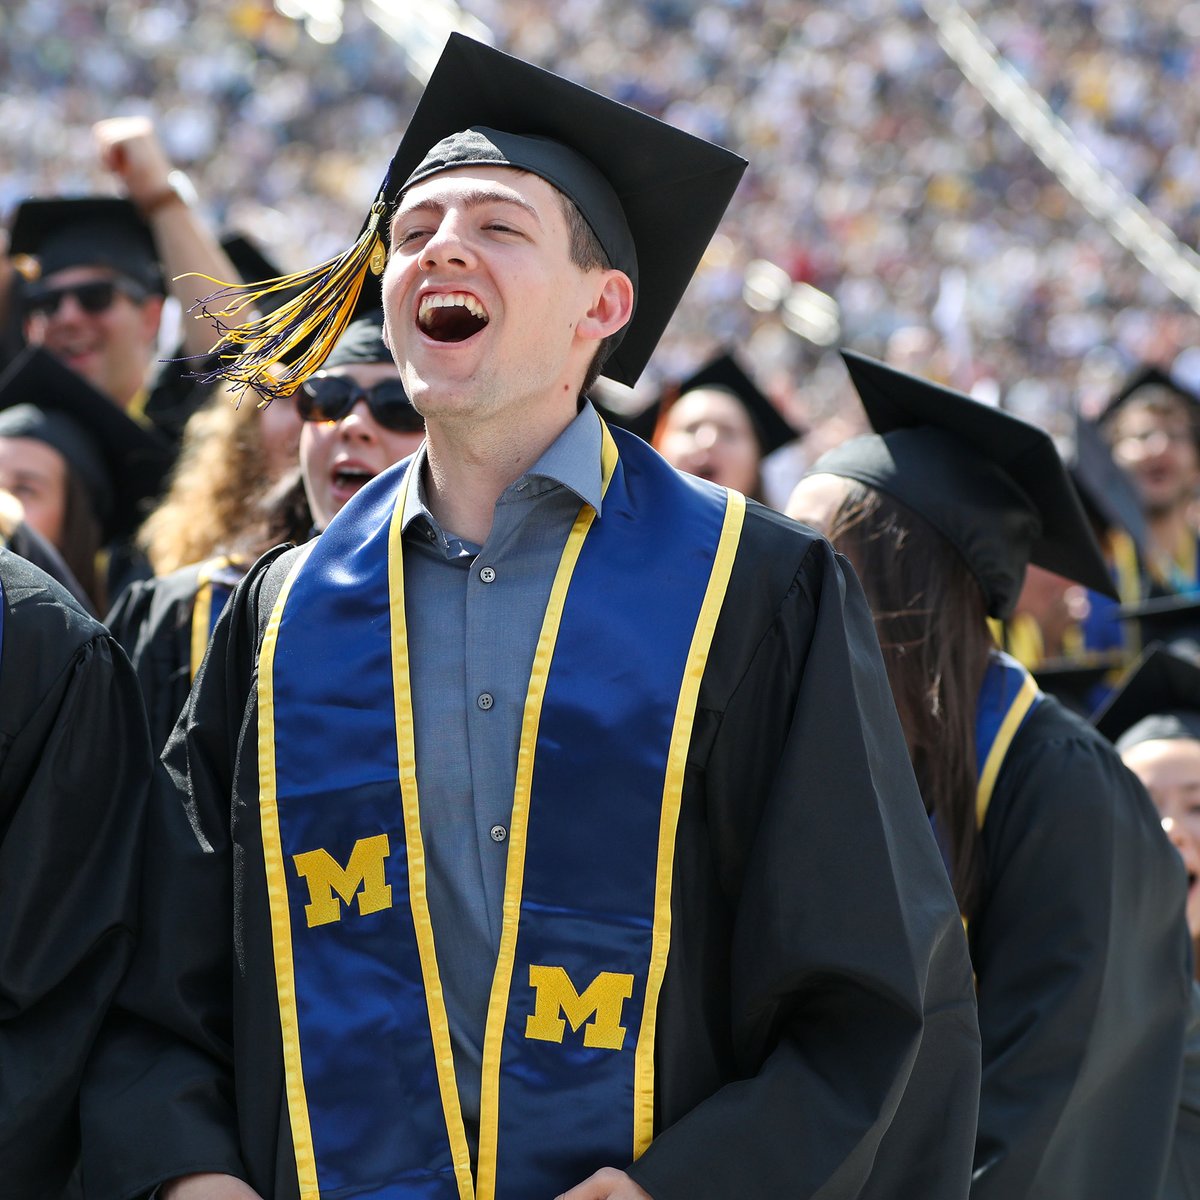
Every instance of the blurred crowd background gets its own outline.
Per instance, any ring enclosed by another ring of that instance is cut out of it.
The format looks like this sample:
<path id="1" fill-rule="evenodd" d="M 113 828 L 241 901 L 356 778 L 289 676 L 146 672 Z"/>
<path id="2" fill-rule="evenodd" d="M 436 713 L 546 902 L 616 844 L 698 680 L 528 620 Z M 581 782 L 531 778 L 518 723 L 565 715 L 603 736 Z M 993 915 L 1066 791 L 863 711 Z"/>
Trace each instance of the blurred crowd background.
<path id="1" fill-rule="evenodd" d="M 1185 381 L 1200 385 L 1200 319 L 1133 260 L 990 110 L 939 47 L 930 19 L 916 0 L 720 0 L 464 0 L 461 10 L 364 0 L 182 0 L 10 0 L 0 11 L 0 219 L 26 195 L 112 189 L 92 144 L 91 124 L 105 115 L 150 114 L 173 160 L 188 173 L 215 227 L 249 233 L 285 269 L 299 269 L 342 249 L 354 237 L 419 92 L 422 64 L 439 50 L 450 19 L 512 51 L 737 150 L 751 160 L 744 184 L 642 386 L 685 373 L 718 344 L 735 342 L 779 403 L 810 425 L 820 424 L 849 392 L 834 349 L 843 343 L 1002 402 L 1022 415 L 1056 428 L 1076 406 L 1093 412 L 1138 361 L 1174 366 Z M 1196 0 L 976 0 L 967 7 L 996 46 L 1100 160 L 1189 246 L 1200 237 L 1200 9 Z M 780 272 L 805 288 L 799 313 L 775 308 Z"/>

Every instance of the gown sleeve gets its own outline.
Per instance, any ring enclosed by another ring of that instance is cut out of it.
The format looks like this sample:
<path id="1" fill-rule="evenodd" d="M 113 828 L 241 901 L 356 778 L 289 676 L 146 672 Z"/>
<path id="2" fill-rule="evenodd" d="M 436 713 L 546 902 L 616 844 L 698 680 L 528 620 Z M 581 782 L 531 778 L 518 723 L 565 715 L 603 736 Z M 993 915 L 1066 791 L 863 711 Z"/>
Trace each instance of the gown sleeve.
<path id="1" fill-rule="evenodd" d="M 230 825 L 238 802 L 234 792 L 234 765 L 246 718 L 257 639 L 256 593 L 272 557 L 268 555 L 238 587 L 218 621 L 206 657 L 162 757 L 151 788 L 142 886 L 148 909 L 135 957 L 90 1062 L 82 1094 L 84 1184 L 89 1200 L 117 1200 L 144 1195 L 163 1182 L 187 1173 L 217 1172 L 245 1179 L 234 1099 L 232 1006 L 234 959 L 233 877 L 236 868 Z"/>
<path id="2" fill-rule="evenodd" d="M 850 567 L 822 541 L 813 542 L 770 628 L 728 696 L 714 698 L 724 712 L 704 768 L 703 792 L 732 917 L 730 1014 L 736 1077 L 663 1130 L 628 1172 L 656 1200 L 738 1197 L 840 1200 L 855 1197 L 963 1197 L 968 1187 L 979 1085 L 979 1045 L 971 971 L 961 922 L 916 786 L 865 599 Z"/>
<path id="3" fill-rule="evenodd" d="M 97 623 L 55 599 L 45 586 L 14 587 L 6 574 L 5 652 L 0 668 L 0 974 L 0 1195 L 19 1197 L 57 1196 L 79 1155 L 78 1092 L 86 1060 L 101 1021 L 131 957 L 138 917 L 137 865 L 152 757 L 137 686 L 125 656 Z"/>
<path id="4" fill-rule="evenodd" d="M 1055 1200 L 1068 1195 L 1100 1200 L 1158 1196 L 1176 1115 L 1191 981 L 1190 951 L 1183 913 L 1185 890 L 1182 862 L 1163 834 L 1149 799 L 1108 743 L 1046 699 L 1015 739 L 1003 766 L 982 832 L 987 875 L 979 915 L 970 930 L 978 983 L 984 1070 L 972 1200 Z"/>

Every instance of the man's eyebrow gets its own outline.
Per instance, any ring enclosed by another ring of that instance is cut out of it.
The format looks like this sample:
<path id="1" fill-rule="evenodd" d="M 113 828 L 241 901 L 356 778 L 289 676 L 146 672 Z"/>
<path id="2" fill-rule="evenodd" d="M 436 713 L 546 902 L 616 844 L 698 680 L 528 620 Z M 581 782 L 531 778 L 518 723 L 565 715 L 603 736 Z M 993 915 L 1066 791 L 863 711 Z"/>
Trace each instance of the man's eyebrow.
<path id="1" fill-rule="evenodd" d="M 455 198 L 457 202 L 468 208 L 476 208 L 491 204 L 506 204 L 521 208 L 541 227 L 542 223 L 537 210 L 529 201 L 511 191 L 481 187 L 471 189 Z M 446 202 L 435 197 L 430 197 L 407 206 L 402 201 L 393 218 L 393 222 L 410 216 L 415 213 L 429 213 L 440 217 L 444 215 L 448 206 Z"/>

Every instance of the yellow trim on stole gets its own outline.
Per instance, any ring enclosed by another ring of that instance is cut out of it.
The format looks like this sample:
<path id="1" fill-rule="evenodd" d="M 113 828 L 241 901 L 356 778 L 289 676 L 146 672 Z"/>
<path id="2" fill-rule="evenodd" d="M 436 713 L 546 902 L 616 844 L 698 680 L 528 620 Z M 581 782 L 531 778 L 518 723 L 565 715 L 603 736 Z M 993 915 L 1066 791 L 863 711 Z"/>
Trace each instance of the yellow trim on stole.
<path id="1" fill-rule="evenodd" d="M 194 681 L 208 646 L 211 620 L 212 588 L 212 578 L 216 571 L 230 563 L 228 556 L 219 556 L 202 564 L 197 577 L 197 589 L 192 612 L 190 649 L 190 679 Z"/>
<path id="2" fill-rule="evenodd" d="M 977 828 L 983 828 L 998 773 L 1011 743 L 1023 719 L 1038 695 L 1038 688 L 1032 676 L 1026 675 L 1020 691 L 1006 715 L 994 740 L 979 779 L 976 802 Z"/>
<path id="3" fill-rule="evenodd" d="M 639 1158 L 651 1144 L 654 1128 L 654 1060 L 657 1008 L 668 956 L 671 927 L 671 902 L 676 836 L 683 789 L 687 755 L 690 745 L 698 695 L 716 625 L 725 597 L 744 522 L 745 496 L 728 490 L 726 510 L 714 562 L 687 659 L 669 750 L 660 821 L 652 945 L 644 1008 L 635 1055 L 634 1124 L 633 1158 Z"/>
<path id="4" fill-rule="evenodd" d="M 134 393 L 125 409 L 126 415 L 144 429 L 154 429 L 153 423 L 147 415 L 145 410 L 151 395 L 150 389 L 144 385 Z"/>
<path id="5" fill-rule="evenodd" d="M 498 1143 L 500 1069 L 503 1037 L 508 1010 L 520 915 L 529 811 L 537 736 L 546 686 L 570 581 L 584 542 L 595 517 L 595 509 L 584 504 L 570 532 L 554 578 L 535 654 L 523 715 L 509 837 L 501 937 L 485 1029 L 482 1070 L 478 1167 L 478 1200 L 494 1200 Z M 602 424 L 602 496 L 606 493 L 618 460 L 617 448 L 607 427 Z"/>
<path id="6" fill-rule="evenodd" d="M 301 1200 L 320 1200 L 301 1058 L 288 895 L 278 816 L 276 787 L 273 676 L 273 659 L 284 607 L 296 577 L 316 543 L 312 541 L 303 549 L 282 587 L 268 624 L 259 657 L 258 702 L 258 763 L 260 819 L 272 934 L 272 941 L 281 1026 L 285 1083 Z"/>
<path id="7" fill-rule="evenodd" d="M 414 726 L 404 593 L 403 548 L 403 519 L 406 497 L 414 472 L 407 472 L 390 521 L 388 550 L 392 664 L 399 775 L 409 880 L 409 899 L 423 979 L 440 1094 L 460 1200 L 475 1200 L 470 1157 L 455 1074 L 453 1052 L 426 891 L 426 875 L 416 775 Z"/>

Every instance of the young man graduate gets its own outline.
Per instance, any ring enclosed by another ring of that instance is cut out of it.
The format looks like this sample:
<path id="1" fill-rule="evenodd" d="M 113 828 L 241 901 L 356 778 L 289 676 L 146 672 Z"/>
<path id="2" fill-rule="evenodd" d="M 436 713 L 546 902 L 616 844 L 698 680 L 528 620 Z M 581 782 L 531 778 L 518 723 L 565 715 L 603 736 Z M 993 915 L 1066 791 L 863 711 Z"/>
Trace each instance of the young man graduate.
<path id="1" fill-rule="evenodd" d="M 387 338 L 429 434 L 424 449 L 363 488 L 310 546 L 266 557 L 235 591 L 166 753 L 150 829 L 146 887 L 157 909 L 85 1087 L 88 1197 L 128 1200 L 165 1183 L 163 1197 L 529 1198 L 962 1197 L 969 1175 L 980 1073 L 974 998 L 961 923 L 919 798 L 858 582 L 822 539 L 734 493 L 674 471 L 638 439 L 607 428 L 582 396 L 595 367 L 628 384 L 643 369 L 745 166 L 736 156 L 496 51 L 454 35 L 415 113 L 359 245 L 313 285 L 327 300 L 237 333 L 231 373 L 249 383 L 277 349 L 353 303 L 331 285 L 389 254 L 383 284 Z"/>

